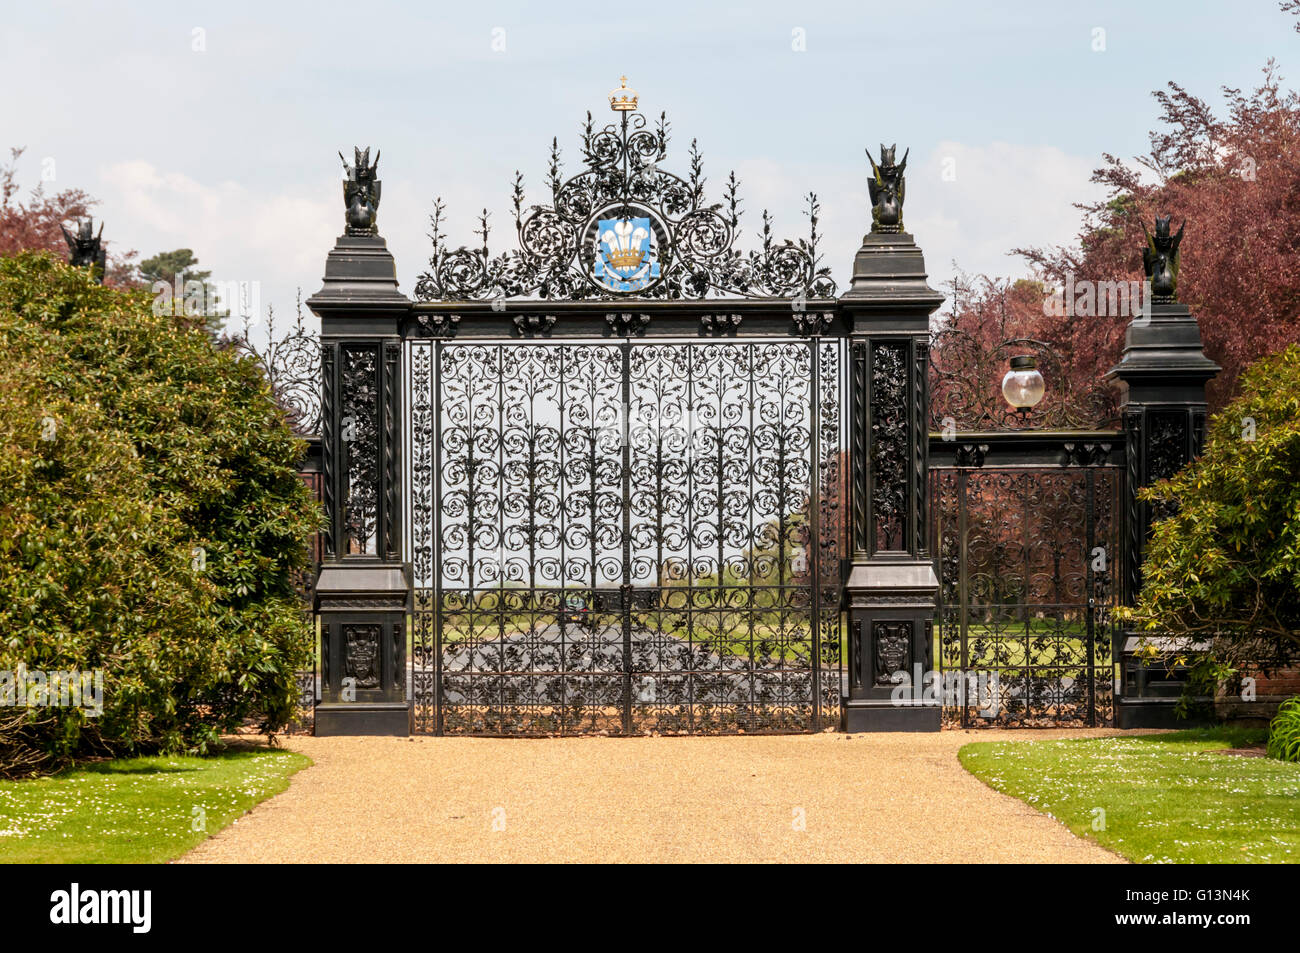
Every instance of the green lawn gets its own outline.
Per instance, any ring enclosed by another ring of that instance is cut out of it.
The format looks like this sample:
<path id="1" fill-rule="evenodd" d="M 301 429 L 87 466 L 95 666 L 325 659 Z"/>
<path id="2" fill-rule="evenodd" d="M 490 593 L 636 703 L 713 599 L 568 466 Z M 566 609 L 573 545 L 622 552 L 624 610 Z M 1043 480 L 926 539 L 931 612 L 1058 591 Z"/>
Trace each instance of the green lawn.
<path id="1" fill-rule="evenodd" d="M 291 775 L 312 762 L 305 756 L 281 750 L 239 749 L 208 757 L 166 756 L 123 759 L 81 766 L 50 777 L 18 781 L 0 781 L 0 861 L 11 863 L 159 863 L 180 856 L 263 800 L 286 789 Z"/>
<path id="2" fill-rule="evenodd" d="M 1014 796 L 1065 824 L 1075 833 L 1139 863 L 1300 863 L 1300 766 L 1260 757 L 1215 754 L 1215 750 L 1264 744 L 1264 732 L 1213 728 L 1162 734 L 1099 739 L 973 743 L 962 748 L 958 755 L 964 767 L 995 789 Z"/>

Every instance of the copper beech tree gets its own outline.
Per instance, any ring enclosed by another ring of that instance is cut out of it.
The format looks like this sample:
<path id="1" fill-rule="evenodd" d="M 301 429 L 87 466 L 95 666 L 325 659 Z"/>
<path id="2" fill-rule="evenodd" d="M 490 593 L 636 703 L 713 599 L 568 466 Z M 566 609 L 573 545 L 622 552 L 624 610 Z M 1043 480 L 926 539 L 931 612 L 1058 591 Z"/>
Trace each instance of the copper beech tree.
<path id="1" fill-rule="evenodd" d="M 1161 127 L 1150 134 L 1151 152 L 1130 164 L 1108 153 L 1092 178 L 1109 189 L 1107 199 L 1085 206 L 1086 224 L 1077 248 L 1017 248 L 1045 283 L 1058 288 L 1067 282 L 1141 281 L 1144 225 L 1158 215 L 1172 215 L 1175 223 L 1188 223 L 1177 293 L 1199 319 L 1207 355 L 1224 369 L 1207 387 L 1211 412 L 1219 410 L 1236 394 L 1241 370 L 1259 358 L 1300 339 L 1300 94 L 1285 88 L 1275 63 L 1268 62 L 1261 85 L 1249 93 L 1225 87 L 1226 112 L 1219 116 L 1209 104 L 1175 83 L 1154 94 L 1161 108 Z M 1074 355 L 1078 373 L 1103 374 L 1119 357 L 1128 316 L 1041 316 L 1039 335 Z"/>
<path id="2" fill-rule="evenodd" d="M 1102 376 L 1119 358 L 1118 342 L 1109 335 L 1068 334 L 1069 322 L 1044 315 L 1044 302 L 1053 298 L 1050 285 L 1034 279 L 1011 280 L 961 274 L 945 286 L 951 303 L 932 335 L 931 390 L 931 429 L 941 432 L 945 427 L 965 431 L 1041 426 L 1054 427 L 1104 426 L 1116 422 L 1115 397 L 1102 382 Z M 1026 417 L 1017 419 L 999 389 L 1011 355 L 1034 354 L 1048 386 L 1044 400 Z"/>
<path id="3" fill-rule="evenodd" d="M 951 304 L 934 343 L 934 397 L 937 417 L 950 400 L 960 426 L 963 422 L 958 392 L 965 382 L 977 381 L 985 400 L 996 400 L 995 368 L 984 366 L 999 340 L 1026 337 L 1045 342 L 1060 355 L 1060 367 L 1044 369 L 1052 401 L 1053 386 L 1064 386 L 1080 399 L 1119 359 L 1126 328 L 1132 316 L 1133 301 L 1101 292 L 1120 283 L 1127 289 L 1143 280 L 1144 225 L 1159 215 L 1172 215 L 1175 228 L 1186 222 L 1186 238 L 1177 295 L 1198 317 L 1207 355 L 1224 369 L 1207 389 L 1211 412 L 1221 409 L 1237 392 L 1239 375 L 1252 361 L 1300 340 L 1300 95 L 1287 88 L 1275 62 L 1268 62 L 1260 85 L 1249 92 L 1225 87 L 1220 111 L 1173 81 L 1153 94 L 1160 108 L 1160 123 L 1150 134 L 1150 153 L 1128 162 L 1107 153 L 1091 179 L 1107 188 L 1104 200 L 1079 206 L 1086 214 L 1077 245 L 1070 247 L 1027 246 L 1013 250 L 1031 265 L 1035 280 L 1014 282 L 962 275 L 951 287 Z M 1300 15 L 1300 0 L 1289 0 L 1281 8 Z M 1101 405 L 1094 416 L 1100 424 L 1112 409 Z M 1072 307 L 1051 307 L 1058 300 Z"/>

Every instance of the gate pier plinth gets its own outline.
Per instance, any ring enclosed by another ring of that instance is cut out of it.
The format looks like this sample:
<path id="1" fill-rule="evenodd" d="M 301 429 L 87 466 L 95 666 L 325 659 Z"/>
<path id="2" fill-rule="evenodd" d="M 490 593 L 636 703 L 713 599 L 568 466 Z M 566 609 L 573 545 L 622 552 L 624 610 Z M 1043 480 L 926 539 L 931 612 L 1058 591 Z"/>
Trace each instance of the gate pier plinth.
<path id="1" fill-rule="evenodd" d="M 347 735 L 407 736 L 410 728 L 404 634 L 409 582 L 402 564 L 373 564 L 365 566 L 339 565 L 323 567 L 317 586 L 316 601 L 324 646 L 322 672 L 322 700 L 316 709 L 316 736 Z"/>
<path id="2" fill-rule="evenodd" d="M 929 320 L 944 298 L 928 285 L 923 255 L 910 233 L 876 222 L 855 257 L 851 287 L 838 301 L 849 328 L 849 418 L 851 525 L 851 569 L 845 589 L 849 611 L 847 692 L 843 703 L 842 728 L 847 731 L 931 731 L 940 729 L 941 714 L 929 674 L 934 668 L 932 642 L 939 584 L 928 549 L 927 522 Z"/>
<path id="3" fill-rule="evenodd" d="M 849 692 L 843 706 L 842 729 L 851 732 L 876 731 L 932 731 L 940 729 L 941 709 L 925 674 L 933 668 L 931 647 L 938 583 L 930 560 L 899 562 L 870 562 L 854 566 L 848 581 L 850 629 Z"/>

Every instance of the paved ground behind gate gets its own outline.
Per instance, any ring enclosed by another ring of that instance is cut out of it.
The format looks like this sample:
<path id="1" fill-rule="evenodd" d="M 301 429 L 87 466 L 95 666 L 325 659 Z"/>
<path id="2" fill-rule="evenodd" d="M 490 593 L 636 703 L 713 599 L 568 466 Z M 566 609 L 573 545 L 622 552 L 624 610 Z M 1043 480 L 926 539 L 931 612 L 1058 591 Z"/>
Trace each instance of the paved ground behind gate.
<path id="1" fill-rule="evenodd" d="M 761 862 L 771 861 L 850 862 L 1120 862 L 1116 856 L 1071 834 L 1064 826 L 1010 797 L 996 793 L 960 768 L 957 748 L 976 740 L 1025 740 L 1110 734 L 1102 731 L 947 731 L 933 734 L 821 735 L 780 737 L 491 739 L 289 738 L 286 746 L 311 756 L 316 764 L 296 775 L 289 790 L 259 806 L 184 858 L 188 862 Z"/>

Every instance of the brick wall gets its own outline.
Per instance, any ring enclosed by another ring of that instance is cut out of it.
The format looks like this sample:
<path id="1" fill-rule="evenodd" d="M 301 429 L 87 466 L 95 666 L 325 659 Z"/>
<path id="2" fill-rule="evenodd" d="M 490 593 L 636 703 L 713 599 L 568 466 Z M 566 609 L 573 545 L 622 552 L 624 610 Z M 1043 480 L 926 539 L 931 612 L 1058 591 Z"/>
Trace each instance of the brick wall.
<path id="1" fill-rule="evenodd" d="M 1245 702 L 1238 693 L 1229 693 L 1221 691 L 1215 702 L 1216 713 L 1220 718 L 1233 719 L 1267 720 L 1272 718 L 1281 702 L 1290 697 L 1300 694 L 1300 666 L 1274 672 L 1271 677 L 1255 672 L 1255 700 Z"/>

